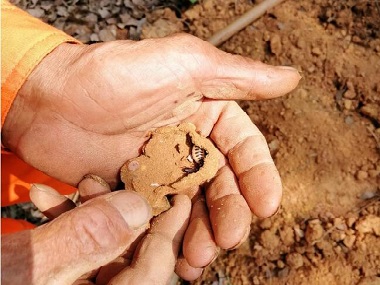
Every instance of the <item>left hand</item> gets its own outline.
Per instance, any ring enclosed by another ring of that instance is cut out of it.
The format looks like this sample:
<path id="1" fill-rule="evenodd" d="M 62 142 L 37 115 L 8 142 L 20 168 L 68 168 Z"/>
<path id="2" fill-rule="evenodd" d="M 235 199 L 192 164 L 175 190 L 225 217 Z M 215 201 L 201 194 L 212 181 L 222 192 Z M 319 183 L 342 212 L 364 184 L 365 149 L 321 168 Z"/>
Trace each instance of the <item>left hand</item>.
<path id="1" fill-rule="evenodd" d="M 186 260 L 180 268 L 198 268 L 207 265 L 216 256 L 217 246 L 226 249 L 232 248 L 241 243 L 248 235 L 251 219 L 250 210 L 259 217 L 267 217 L 275 213 L 280 204 L 282 193 L 281 181 L 263 136 L 233 99 L 270 99 L 287 93 L 296 87 L 300 78 L 296 70 L 286 67 L 274 67 L 242 57 L 225 53 L 205 42 L 189 35 L 180 35 L 162 39 L 151 39 L 138 42 L 118 41 L 87 46 L 67 44 L 60 45 L 37 66 L 19 92 L 6 119 L 3 129 L 2 142 L 25 161 L 55 178 L 76 186 L 85 174 L 93 173 L 103 178 L 114 187 L 118 181 L 118 172 L 125 161 L 138 156 L 150 130 L 169 124 L 175 125 L 185 121 L 192 122 L 203 135 L 210 137 L 225 157 L 225 162 L 206 191 L 206 204 L 201 201 L 194 206 L 183 249 Z M 195 243 L 200 250 L 203 255 L 195 255 L 192 249 Z"/>

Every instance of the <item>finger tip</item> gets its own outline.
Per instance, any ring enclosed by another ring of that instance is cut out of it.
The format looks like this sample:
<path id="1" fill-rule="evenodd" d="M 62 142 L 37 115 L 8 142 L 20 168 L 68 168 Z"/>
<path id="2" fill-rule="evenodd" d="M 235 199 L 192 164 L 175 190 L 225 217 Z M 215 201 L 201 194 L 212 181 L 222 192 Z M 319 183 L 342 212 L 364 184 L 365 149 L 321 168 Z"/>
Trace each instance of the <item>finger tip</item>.
<path id="1" fill-rule="evenodd" d="M 215 201 L 211 209 L 210 206 L 210 215 L 216 244 L 223 249 L 230 249 L 240 243 L 246 234 L 247 231 L 250 227 L 252 216 L 251 211 L 242 195 L 230 195 L 221 198 Z"/>
<path id="2" fill-rule="evenodd" d="M 256 166 L 254 169 L 245 173 L 240 177 L 239 182 L 243 194 L 252 212 L 259 217 L 268 217 L 272 215 L 277 211 L 282 199 L 282 183 L 278 172 L 274 164 L 270 163 L 271 164 L 264 164 Z"/>
<path id="3" fill-rule="evenodd" d="M 210 264 L 217 258 L 219 251 L 216 245 L 213 243 L 214 244 L 209 244 L 205 246 L 203 245 L 199 247 L 195 250 L 189 251 L 184 250 L 183 254 L 187 261 L 189 265 L 195 268 L 201 268 L 209 265 Z"/>
<path id="4" fill-rule="evenodd" d="M 203 268 L 196 268 L 189 265 L 186 259 L 183 256 L 178 258 L 175 268 L 175 272 L 176 272 L 178 276 L 187 281 L 193 281 L 200 277 L 201 276 L 203 272 Z"/>
<path id="5" fill-rule="evenodd" d="M 186 195 L 180 194 L 176 194 L 178 195 L 173 196 L 171 200 L 173 207 L 176 207 L 181 206 L 187 208 L 185 209 L 190 209 L 191 207 L 191 202 L 190 198 Z"/>

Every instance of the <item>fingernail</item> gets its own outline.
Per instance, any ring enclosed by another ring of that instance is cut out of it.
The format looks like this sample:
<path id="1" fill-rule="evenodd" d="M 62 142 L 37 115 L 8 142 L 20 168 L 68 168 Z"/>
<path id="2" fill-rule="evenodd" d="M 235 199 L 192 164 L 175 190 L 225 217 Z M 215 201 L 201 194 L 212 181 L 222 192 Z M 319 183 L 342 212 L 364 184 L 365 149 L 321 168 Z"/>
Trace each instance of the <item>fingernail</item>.
<path id="1" fill-rule="evenodd" d="M 215 254 L 213 258 L 205 267 L 206 267 L 212 264 L 218 257 L 220 252 L 220 248 L 218 247 L 216 247 Z"/>
<path id="2" fill-rule="evenodd" d="M 299 73 L 297 69 L 293 67 L 289 66 L 276 66 L 277 69 L 287 70 Z"/>
<path id="3" fill-rule="evenodd" d="M 272 217 L 276 216 L 279 212 L 281 208 L 281 205 L 279 205 L 277 209 L 270 217 Z"/>
<path id="4" fill-rule="evenodd" d="M 93 174 L 88 174 L 83 177 L 83 179 L 79 182 L 78 187 L 79 193 L 81 197 L 81 201 L 82 203 L 93 198 L 97 197 L 97 196 L 111 192 L 111 189 L 109 185 L 105 180 L 98 176 Z"/>
<path id="5" fill-rule="evenodd" d="M 105 180 L 98 176 L 93 174 L 88 174 L 84 176 L 82 181 L 80 182 L 87 180 L 87 179 L 91 179 L 92 180 L 109 189 L 110 189 L 110 186 L 109 185 Z"/>
<path id="6" fill-rule="evenodd" d="M 249 226 L 245 233 L 243 237 L 239 243 L 232 247 L 227 250 L 232 250 L 236 249 L 242 245 L 247 239 L 250 233 L 250 228 Z"/>
<path id="7" fill-rule="evenodd" d="M 126 190 L 122 190 L 113 195 L 109 198 L 109 202 L 117 209 L 124 219 L 130 228 L 134 230 L 140 229 L 147 226 L 152 216 L 152 209 L 147 200 L 135 192 L 130 191 Z"/>

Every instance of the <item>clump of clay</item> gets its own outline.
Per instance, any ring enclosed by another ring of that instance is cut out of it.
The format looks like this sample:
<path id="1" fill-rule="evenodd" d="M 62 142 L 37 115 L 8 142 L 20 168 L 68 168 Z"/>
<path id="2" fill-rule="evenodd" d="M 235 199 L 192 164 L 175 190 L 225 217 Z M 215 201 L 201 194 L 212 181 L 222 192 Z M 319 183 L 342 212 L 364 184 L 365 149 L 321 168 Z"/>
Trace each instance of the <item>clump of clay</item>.
<path id="1" fill-rule="evenodd" d="M 187 194 L 189 189 L 200 185 L 214 177 L 218 169 L 218 152 L 216 148 L 210 140 L 198 134 L 194 125 L 189 123 L 185 123 L 178 126 L 168 126 L 157 129 L 151 133 L 151 137 L 143 149 L 143 153 L 139 157 L 127 161 L 123 166 L 121 170 L 121 179 L 125 184 L 126 188 L 135 190 L 147 198 L 153 209 L 153 214 L 157 215 L 170 208 L 170 204 L 166 196 L 180 193 Z"/>

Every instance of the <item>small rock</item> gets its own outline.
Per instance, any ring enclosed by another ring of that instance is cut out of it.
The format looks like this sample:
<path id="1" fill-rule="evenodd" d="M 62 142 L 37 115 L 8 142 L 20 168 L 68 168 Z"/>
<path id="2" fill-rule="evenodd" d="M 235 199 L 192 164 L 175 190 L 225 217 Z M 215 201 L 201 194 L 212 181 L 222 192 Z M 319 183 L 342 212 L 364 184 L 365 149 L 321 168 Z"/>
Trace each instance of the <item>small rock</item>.
<path id="1" fill-rule="evenodd" d="M 286 256 L 286 262 L 291 268 L 296 269 L 302 267 L 303 265 L 304 264 L 302 255 L 298 253 L 291 253 Z"/>
<path id="2" fill-rule="evenodd" d="M 284 268 L 278 272 L 278 277 L 280 278 L 284 278 L 288 276 L 289 275 L 289 271 L 290 271 L 289 267 L 286 267 Z"/>
<path id="3" fill-rule="evenodd" d="M 368 276 L 370 277 L 366 277 L 362 278 L 358 284 L 359 285 L 379 285 L 380 283 L 380 277 L 378 276 Z"/>
<path id="4" fill-rule="evenodd" d="M 115 18 L 109 18 L 106 20 L 107 24 L 111 25 L 115 25 L 117 23 L 117 19 Z"/>
<path id="5" fill-rule="evenodd" d="M 260 224 L 260 228 L 264 230 L 269 229 L 271 228 L 272 224 L 271 219 L 269 218 L 267 218 L 263 220 Z"/>
<path id="6" fill-rule="evenodd" d="M 94 33 L 90 35 L 90 39 L 92 42 L 96 42 L 100 41 L 99 36 L 95 33 Z"/>
<path id="7" fill-rule="evenodd" d="M 376 196 L 376 192 L 372 191 L 367 191 L 363 192 L 360 196 L 360 199 L 365 200 L 367 200 L 371 199 Z"/>
<path id="8" fill-rule="evenodd" d="M 367 116 L 372 119 L 376 120 L 380 120 L 380 109 L 378 105 L 376 104 L 367 104 L 360 108 L 360 113 L 361 113 L 366 116 Z"/>
<path id="9" fill-rule="evenodd" d="M 300 37 L 297 42 L 296 45 L 299 49 L 305 49 L 306 47 L 306 41 L 301 37 Z"/>
<path id="10" fill-rule="evenodd" d="M 277 263 L 277 267 L 282 269 L 283 268 L 285 267 L 285 263 L 281 260 L 278 260 Z"/>
<path id="11" fill-rule="evenodd" d="M 67 18 L 69 16 L 69 12 L 68 12 L 66 7 L 64 6 L 58 6 L 57 9 L 57 15 L 61 16 L 62 17 Z"/>
<path id="12" fill-rule="evenodd" d="M 276 234 L 269 230 L 266 230 L 262 232 L 260 236 L 260 242 L 263 246 L 264 247 L 268 249 L 272 249 L 278 247 L 279 243 L 280 245 L 280 240 L 278 236 Z"/>
<path id="13" fill-rule="evenodd" d="M 322 52 L 320 48 L 318 47 L 314 47 L 313 49 L 312 47 L 311 53 L 318 56 L 322 54 Z"/>
<path id="14" fill-rule="evenodd" d="M 333 231 L 330 235 L 331 239 L 336 242 L 342 241 L 346 236 L 346 234 L 345 233 L 338 230 Z"/>
<path id="15" fill-rule="evenodd" d="M 356 178 L 360 181 L 366 180 L 368 177 L 368 173 L 366 171 L 360 170 L 356 173 Z"/>
<path id="16" fill-rule="evenodd" d="M 27 9 L 27 12 L 34 17 L 38 18 L 42 18 L 45 14 L 45 11 L 42 9 L 38 7 L 39 8 Z"/>
<path id="17" fill-rule="evenodd" d="M 97 15 L 93 13 L 90 13 L 86 15 L 85 20 L 90 23 L 96 23 L 98 21 L 98 17 Z"/>
<path id="18" fill-rule="evenodd" d="M 131 17 L 128 13 L 124 13 L 124 14 L 119 15 L 120 19 L 121 19 L 122 23 L 127 23 L 131 18 Z"/>
<path id="19" fill-rule="evenodd" d="M 281 54 L 282 50 L 282 45 L 280 36 L 277 34 L 273 34 L 275 35 L 271 36 L 270 43 L 271 52 L 276 55 L 277 55 Z"/>
<path id="20" fill-rule="evenodd" d="M 353 116 L 349 115 L 347 116 L 346 116 L 344 120 L 347 125 L 352 125 L 354 122 Z"/>
<path id="21" fill-rule="evenodd" d="M 296 236 L 300 239 L 302 239 L 305 235 L 304 231 L 298 226 L 300 225 L 295 225 L 293 228 L 294 231 Z"/>
<path id="22" fill-rule="evenodd" d="M 333 223 L 335 228 L 339 230 L 344 231 L 348 228 L 347 227 L 345 223 L 342 218 L 334 218 Z"/>
<path id="23" fill-rule="evenodd" d="M 97 11 L 101 18 L 105 19 L 110 17 L 111 15 L 108 9 L 104 7 L 101 8 L 97 10 L 99 11 Z"/>
<path id="24" fill-rule="evenodd" d="M 100 42 L 101 41 L 105 42 L 107 41 L 111 41 L 115 40 L 116 37 L 110 30 L 106 29 L 102 29 L 104 30 L 100 30 L 99 35 Z"/>
<path id="25" fill-rule="evenodd" d="M 353 226 L 357 219 L 354 217 L 351 217 L 347 218 L 346 222 L 348 227 L 351 228 Z"/>
<path id="26" fill-rule="evenodd" d="M 268 145 L 271 152 L 273 152 L 279 149 L 280 143 L 278 139 L 275 139 L 271 141 Z"/>
<path id="27" fill-rule="evenodd" d="M 357 238 L 353 235 L 347 235 L 343 240 L 343 244 L 348 248 L 352 248 L 353 245 L 356 239 Z"/>
<path id="28" fill-rule="evenodd" d="M 348 89 L 343 95 L 343 97 L 347 99 L 351 99 L 351 100 L 356 98 L 356 94 L 354 90 L 352 90 Z"/>
<path id="29" fill-rule="evenodd" d="M 324 231 L 324 230 L 319 220 L 316 219 L 316 220 L 309 221 L 309 223 L 307 226 L 305 234 L 305 238 L 308 243 L 313 243 L 319 240 L 323 237 Z"/>
<path id="30" fill-rule="evenodd" d="M 351 110 L 353 105 L 352 100 L 350 100 L 344 99 L 343 102 L 344 108 L 347 110 Z"/>
<path id="31" fill-rule="evenodd" d="M 365 234 L 366 233 L 375 233 L 376 236 L 380 236 L 380 217 L 373 215 L 369 215 L 358 220 L 355 225 L 355 229 L 361 233 Z"/>
<path id="32" fill-rule="evenodd" d="M 288 226 L 285 226 L 284 229 L 279 232 L 280 236 L 280 237 L 282 241 L 286 246 L 290 246 L 294 244 L 295 240 L 294 239 L 294 232 L 292 228 Z"/>
<path id="33" fill-rule="evenodd" d="M 380 169 L 373 169 L 368 171 L 369 176 L 373 178 L 378 176 L 380 173 Z"/>

